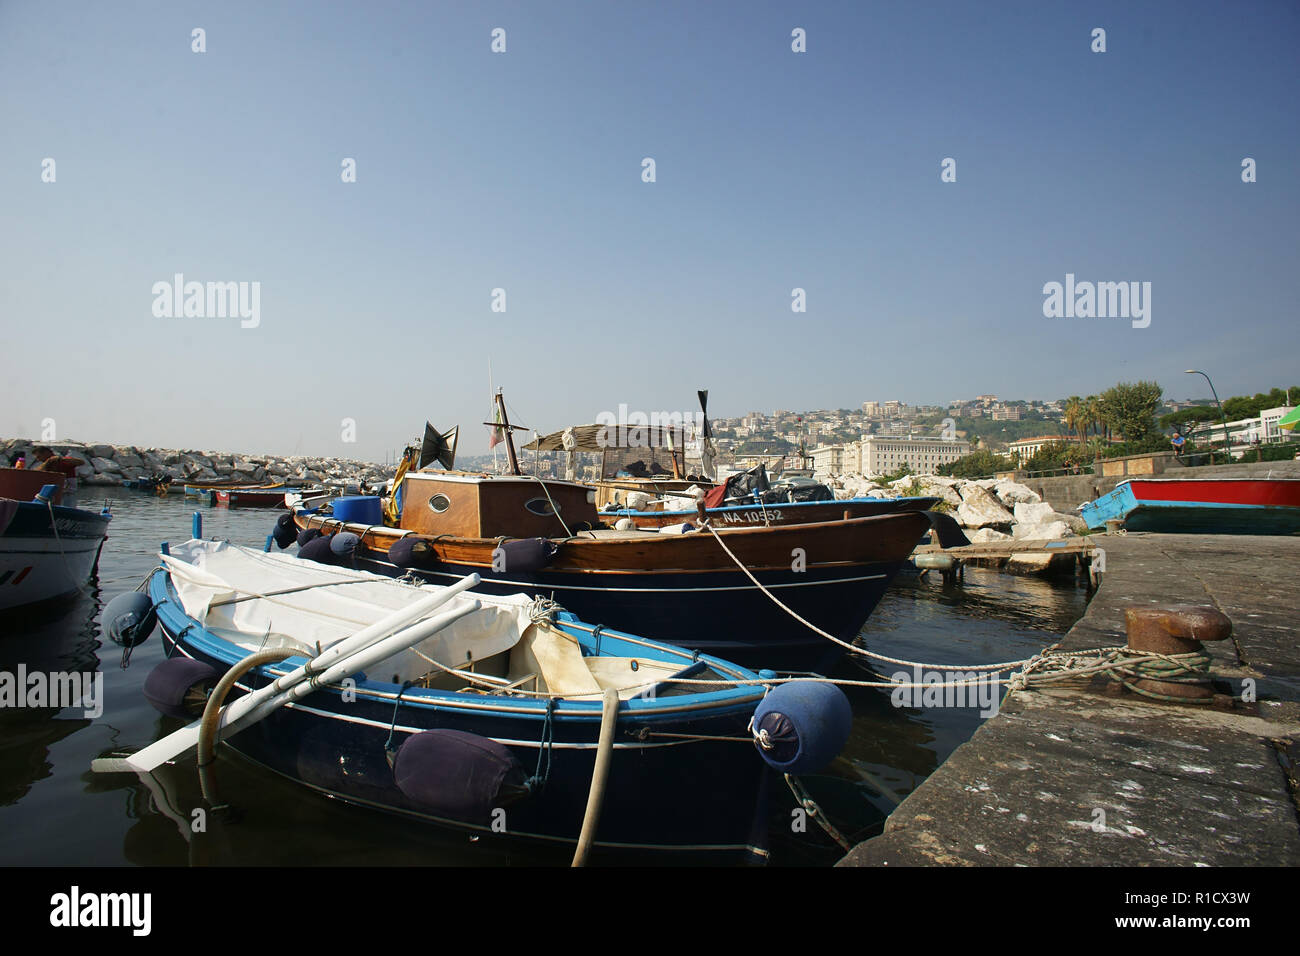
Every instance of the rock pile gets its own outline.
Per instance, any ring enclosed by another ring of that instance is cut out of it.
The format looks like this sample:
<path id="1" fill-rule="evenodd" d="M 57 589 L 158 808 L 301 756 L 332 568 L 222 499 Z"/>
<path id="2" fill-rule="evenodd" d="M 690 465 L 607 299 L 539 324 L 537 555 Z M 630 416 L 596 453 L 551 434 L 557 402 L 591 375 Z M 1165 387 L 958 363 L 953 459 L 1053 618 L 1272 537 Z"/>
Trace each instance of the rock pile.
<path id="1" fill-rule="evenodd" d="M 80 458 L 87 463 L 76 470 L 81 485 L 117 485 L 126 480 L 166 474 L 177 481 L 227 479 L 254 482 L 282 479 L 324 484 L 354 484 L 363 480 L 372 485 L 390 478 L 393 470 L 374 463 L 343 459 L 296 456 L 285 457 L 261 456 L 205 451 L 181 450 L 73 442 L 42 442 L 25 439 L 0 439 L 0 467 L 11 467 L 19 456 L 25 457 L 29 467 L 36 462 L 31 449 L 43 444 L 57 453 Z"/>
<path id="2" fill-rule="evenodd" d="M 896 498 L 906 496 L 933 496 L 942 499 L 941 509 L 949 512 L 968 532 L 968 536 L 973 543 L 1013 539 L 1030 540 L 1055 540 L 1083 533 L 1086 529 L 1086 523 L 1076 515 L 1057 512 L 1036 493 L 1024 485 L 1007 479 L 962 479 L 937 476 L 909 476 L 884 484 L 860 475 L 832 476 L 828 481 L 838 499 L 858 497 Z"/>

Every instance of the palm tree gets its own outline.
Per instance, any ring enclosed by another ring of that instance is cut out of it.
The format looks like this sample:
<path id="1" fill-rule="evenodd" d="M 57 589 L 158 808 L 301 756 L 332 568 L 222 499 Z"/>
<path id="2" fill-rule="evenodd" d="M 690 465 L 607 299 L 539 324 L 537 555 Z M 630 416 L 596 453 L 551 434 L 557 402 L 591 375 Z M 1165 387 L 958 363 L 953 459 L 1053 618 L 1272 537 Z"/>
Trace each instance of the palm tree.
<path id="1" fill-rule="evenodd" d="M 1085 442 L 1084 430 L 1086 407 L 1084 401 L 1078 396 L 1071 396 L 1067 401 L 1064 412 L 1064 418 L 1067 428 L 1078 437 L 1081 445 Z"/>

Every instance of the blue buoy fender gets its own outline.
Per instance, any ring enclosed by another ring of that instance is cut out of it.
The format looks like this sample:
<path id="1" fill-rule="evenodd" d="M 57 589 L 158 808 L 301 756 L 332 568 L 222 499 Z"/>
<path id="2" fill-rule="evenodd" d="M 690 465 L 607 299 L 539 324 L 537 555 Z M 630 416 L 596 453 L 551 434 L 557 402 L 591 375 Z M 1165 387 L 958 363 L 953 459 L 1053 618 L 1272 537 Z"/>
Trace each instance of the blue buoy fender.
<path id="1" fill-rule="evenodd" d="M 274 541 L 281 549 L 285 549 L 295 542 L 298 537 L 298 533 L 292 512 L 284 512 L 277 520 L 272 535 Z"/>
<path id="2" fill-rule="evenodd" d="M 149 674 L 145 681 L 143 691 L 145 697 L 155 708 L 164 714 L 186 720 L 191 720 L 201 715 L 209 692 L 220 680 L 220 673 L 210 665 L 190 658 L 174 657 L 160 662 Z"/>
<path id="3" fill-rule="evenodd" d="M 114 643 L 129 648 L 143 643 L 155 629 L 157 618 L 153 603 L 147 594 L 133 591 L 117 595 L 105 607 L 102 617 L 104 629 Z"/>
<path id="4" fill-rule="evenodd" d="M 415 734 L 401 744 L 393 764 L 395 782 L 403 794 L 414 803 L 436 814 L 465 822 L 490 823 L 493 811 L 528 795 L 527 774 L 509 749 L 489 738 L 458 730 L 436 729 Z"/>
<path id="5" fill-rule="evenodd" d="M 756 746 L 766 762 L 778 771 L 794 774 L 811 773 L 820 770 L 840 753 L 848 739 L 852 722 L 851 706 L 845 694 L 833 684 L 810 681 L 795 681 L 779 685 L 769 692 L 755 710 L 751 728 Z"/>

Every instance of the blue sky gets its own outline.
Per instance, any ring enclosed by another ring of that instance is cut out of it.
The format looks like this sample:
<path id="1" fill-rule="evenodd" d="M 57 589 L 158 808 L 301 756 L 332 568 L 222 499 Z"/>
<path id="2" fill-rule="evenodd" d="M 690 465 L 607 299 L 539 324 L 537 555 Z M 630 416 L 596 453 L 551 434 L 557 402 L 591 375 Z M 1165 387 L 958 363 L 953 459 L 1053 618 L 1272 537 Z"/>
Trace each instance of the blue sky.
<path id="1" fill-rule="evenodd" d="M 463 453 L 485 451 L 490 369 L 520 423 L 548 431 L 619 408 L 693 411 L 695 389 L 709 387 L 711 413 L 855 406 L 868 399 L 934 404 L 990 392 L 1013 399 L 1095 393 L 1121 380 L 1155 379 L 1175 399 L 1209 394 L 1193 367 L 1209 370 L 1222 397 L 1294 382 L 1299 204 L 1300 3 L 769 3 L 45 4 L 0 2 L 0 315 L 6 339 L 0 435 L 34 435 L 53 417 L 60 437 L 164 446 L 378 458 L 434 424 L 464 426 Z M 1150 281 L 1152 324 L 1139 330 L 1122 318 L 1045 319 L 1042 286 L 1070 273 L 1080 281 Z M 179 272 L 188 280 L 261 283 L 260 325 L 243 329 L 235 318 L 155 318 L 151 288 Z M 1258 182 L 1241 182 L 1242 157 L 1256 159 Z M 339 181 L 344 157 L 357 160 L 357 183 Z M 957 182 L 939 181 L 943 158 L 957 160 Z M 807 53 L 791 52 L 793 28 L 807 30 Z M 807 312 L 791 312 L 792 288 L 806 289 Z M 506 53 L 491 52 L 491 30 L 506 30 Z M 1106 29 L 1106 53 L 1091 52 L 1093 28 Z M 642 183 L 642 158 L 655 159 L 657 182 Z M 506 289 L 506 313 L 491 311 L 492 289 Z M 191 52 L 193 28 L 206 30 L 206 53 Z M 342 441 L 342 419 L 356 420 L 356 443 Z M 44 158 L 56 160 L 56 182 L 41 182 Z"/>

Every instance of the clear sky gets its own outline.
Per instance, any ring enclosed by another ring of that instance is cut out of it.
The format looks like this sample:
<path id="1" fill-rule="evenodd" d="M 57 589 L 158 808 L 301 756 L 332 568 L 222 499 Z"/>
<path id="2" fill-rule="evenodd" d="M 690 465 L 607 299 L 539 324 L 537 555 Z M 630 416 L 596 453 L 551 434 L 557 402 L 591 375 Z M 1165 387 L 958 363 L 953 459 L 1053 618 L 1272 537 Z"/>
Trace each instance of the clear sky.
<path id="1" fill-rule="evenodd" d="M 1156 379 L 1171 398 L 1208 396 L 1201 367 L 1224 396 L 1295 382 L 1300 270 L 1300 4 L 1294 2 L 1010 3 L 627 3 L 122 3 L 0 1 L 0 317 L 4 333 L 0 435 L 36 437 L 49 417 L 61 438 L 257 452 L 377 458 L 419 434 L 424 421 L 463 426 L 462 452 L 485 451 L 490 368 L 518 422 L 547 432 L 619 408 L 693 411 L 696 388 L 709 387 L 711 413 L 855 406 L 867 398 L 933 405 L 981 393 L 1028 399 L 1095 393 L 1121 380 Z M 259 325 L 245 329 L 238 318 L 155 317 L 153 286 L 179 273 L 189 282 L 260 282 Z M 1151 282 L 1150 327 L 1121 318 L 1045 318 L 1043 285 L 1075 280 Z M 807 312 L 791 312 L 793 288 L 805 289 Z M 1256 183 L 1242 183 L 1244 157 L 1257 161 Z M 941 182 L 943 159 L 956 159 L 956 182 Z M 356 183 L 340 181 L 344 159 L 356 160 Z M 1106 52 L 1092 53 L 1094 27 L 1105 29 Z M 806 30 L 806 53 L 792 51 L 794 28 Z M 491 51 L 493 29 L 505 30 L 505 53 Z M 642 182 L 643 158 L 654 159 L 656 182 Z M 194 28 L 205 30 L 206 53 L 192 51 Z M 506 291 L 506 312 L 491 311 L 496 288 Z M 343 419 L 355 419 L 355 443 L 344 442 Z"/>

